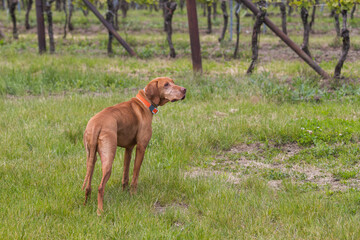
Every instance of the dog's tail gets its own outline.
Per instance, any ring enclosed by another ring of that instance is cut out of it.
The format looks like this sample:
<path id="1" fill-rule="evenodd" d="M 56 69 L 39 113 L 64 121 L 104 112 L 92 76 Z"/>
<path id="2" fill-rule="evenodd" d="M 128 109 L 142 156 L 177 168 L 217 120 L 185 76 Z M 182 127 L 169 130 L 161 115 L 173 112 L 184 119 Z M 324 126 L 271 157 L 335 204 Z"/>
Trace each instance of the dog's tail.
<path id="1" fill-rule="evenodd" d="M 83 191 L 86 185 L 92 185 L 91 184 L 91 180 L 93 173 L 95 165 L 96 160 L 96 156 L 98 139 L 100 132 L 101 129 L 98 129 L 94 128 L 90 136 L 90 138 L 85 130 L 84 137 L 84 145 L 86 150 L 87 156 L 87 163 L 86 161 L 87 169 L 86 174 L 82 188 Z M 89 186 L 86 188 L 91 187 Z"/>

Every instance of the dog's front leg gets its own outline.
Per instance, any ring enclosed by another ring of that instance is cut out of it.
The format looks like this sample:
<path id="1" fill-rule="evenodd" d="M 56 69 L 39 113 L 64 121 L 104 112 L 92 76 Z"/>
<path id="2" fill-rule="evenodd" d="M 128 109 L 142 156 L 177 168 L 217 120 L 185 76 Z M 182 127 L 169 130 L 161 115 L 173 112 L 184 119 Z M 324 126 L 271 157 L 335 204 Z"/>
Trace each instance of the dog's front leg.
<path id="1" fill-rule="evenodd" d="M 136 194 L 137 189 L 138 179 L 139 174 L 141 165 L 143 160 L 146 148 L 146 146 L 138 144 L 136 148 L 136 154 L 134 166 L 132 182 L 131 183 L 131 194 Z"/>
<path id="2" fill-rule="evenodd" d="M 122 181 L 122 188 L 124 191 L 127 187 L 129 182 L 129 171 L 131 159 L 132 152 L 133 150 L 133 146 L 129 148 L 127 148 L 125 149 L 124 160 L 123 176 Z"/>

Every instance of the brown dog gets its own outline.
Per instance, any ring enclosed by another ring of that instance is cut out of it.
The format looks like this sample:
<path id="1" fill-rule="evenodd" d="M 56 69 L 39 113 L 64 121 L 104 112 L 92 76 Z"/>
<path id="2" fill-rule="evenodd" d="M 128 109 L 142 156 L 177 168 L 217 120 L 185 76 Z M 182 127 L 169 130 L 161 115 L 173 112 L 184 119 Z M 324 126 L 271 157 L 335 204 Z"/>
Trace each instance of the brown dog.
<path id="1" fill-rule="evenodd" d="M 136 154 L 131 185 L 131 193 L 136 193 L 139 173 L 146 148 L 152 136 L 152 122 L 153 114 L 157 113 L 157 106 L 162 106 L 170 101 L 172 102 L 185 99 L 186 88 L 175 85 L 172 79 L 164 77 L 153 79 L 143 90 L 138 91 L 137 96 L 129 101 L 118 104 L 104 109 L 89 120 L 84 135 L 84 144 L 87 155 L 87 170 L 82 189 L 86 186 L 85 201 L 85 205 L 91 192 L 91 182 L 96 160 L 96 154 L 99 153 L 101 159 L 102 171 L 102 178 L 98 190 L 98 215 L 103 211 L 103 199 L 105 186 L 111 174 L 112 166 L 116 152 L 117 146 L 125 148 L 124 167 L 123 172 L 122 185 L 123 191 L 128 186 L 129 178 L 129 167 L 133 148 L 136 144 Z"/>

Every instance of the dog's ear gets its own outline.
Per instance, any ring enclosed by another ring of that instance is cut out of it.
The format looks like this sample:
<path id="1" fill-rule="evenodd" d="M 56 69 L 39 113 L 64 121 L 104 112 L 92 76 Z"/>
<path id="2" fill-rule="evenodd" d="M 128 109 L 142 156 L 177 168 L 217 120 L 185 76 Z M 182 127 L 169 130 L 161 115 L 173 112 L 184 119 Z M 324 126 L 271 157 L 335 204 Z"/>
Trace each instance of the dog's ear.
<path id="1" fill-rule="evenodd" d="M 153 103 L 157 105 L 159 105 L 160 101 L 160 93 L 158 87 L 158 81 L 154 81 L 147 85 L 146 90 L 146 95 L 151 101 Z"/>

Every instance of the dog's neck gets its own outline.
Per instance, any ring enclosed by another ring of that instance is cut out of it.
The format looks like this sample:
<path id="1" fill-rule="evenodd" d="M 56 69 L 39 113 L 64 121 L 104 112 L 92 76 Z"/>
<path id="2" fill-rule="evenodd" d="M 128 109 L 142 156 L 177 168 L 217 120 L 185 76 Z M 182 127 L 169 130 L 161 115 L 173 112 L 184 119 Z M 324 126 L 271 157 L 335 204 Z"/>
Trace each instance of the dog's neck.
<path id="1" fill-rule="evenodd" d="M 141 102 L 150 110 L 152 114 L 157 114 L 158 112 L 158 108 L 157 110 L 158 105 L 154 104 L 146 95 L 145 89 L 141 90 L 140 90 L 136 96 L 137 99 Z"/>
<path id="2" fill-rule="evenodd" d="M 143 92 L 144 96 L 145 96 L 147 101 L 153 105 L 153 106 L 157 108 L 159 105 L 154 103 L 155 102 L 152 102 L 150 98 L 146 95 L 146 89 L 145 88 L 139 91 L 140 93 Z"/>

